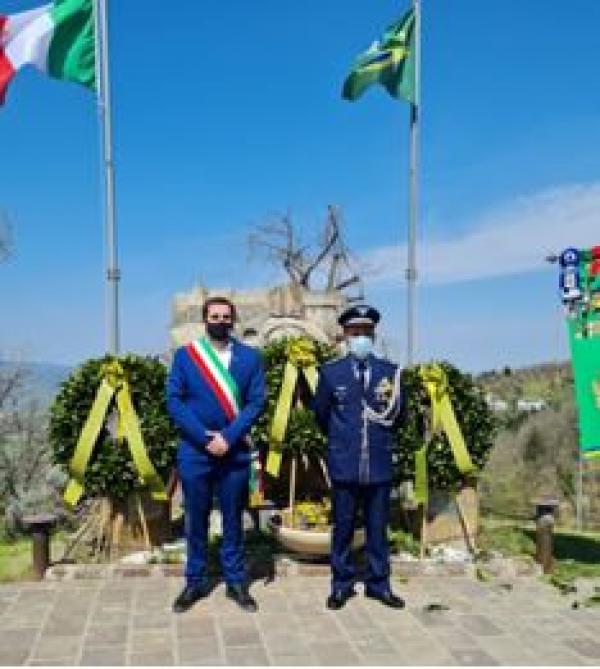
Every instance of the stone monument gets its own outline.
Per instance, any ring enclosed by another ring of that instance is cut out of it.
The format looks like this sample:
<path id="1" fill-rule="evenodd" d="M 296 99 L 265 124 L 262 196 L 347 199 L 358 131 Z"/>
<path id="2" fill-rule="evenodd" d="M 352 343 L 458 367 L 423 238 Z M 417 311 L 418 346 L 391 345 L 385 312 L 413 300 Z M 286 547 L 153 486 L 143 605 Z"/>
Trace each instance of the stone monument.
<path id="1" fill-rule="evenodd" d="M 236 335 L 251 345 L 260 346 L 285 336 L 308 336 L 324 343 L 336 344 L 342 335 L 336 319 L 350 302 L 363 300 L 364 288 L 357 266 L 343 239 L 340 211 L 330 204 L 320 238 L 316 246 L 301 239 L 300 230 L 287 215 L 255 228 L 248 238 L 249 248 L 255 253 L 259 253 L 265 261 L 279 267 L 287 276 L 287 283 L 270 288 L 247 290 L 238 290 L 230 288 L 212 289 L 200 285 L 185 293 L 178 293 L 173 299 L 171 338 L 171 350 L 203 334 L 202 305 L 208 297 L 219 295 L 228 298 L 236 305 L 238 312 Z"/>
<path id="2" fill-rule="evenodd" d="M 171 336 L 171 350 L 201 335 L 204 331 L 201 311 L 203 302 L 209 297 L 217 295 L 229 298 L 238 308 L 238 322 L 236 326 L 236 335 L 251 344 L 259 346 L 285 336 L 306 335 L 323 342 L 334 344 L 338 341 L 340 334 L 337 318 L 350 300 L 341 292 L 336 290 L 313 290 L 291 283 L 268 289 L 238 290 L 229 288 L 212 289 L 199 285 L 188 292 L 179 293 L 173 298 Z"/>

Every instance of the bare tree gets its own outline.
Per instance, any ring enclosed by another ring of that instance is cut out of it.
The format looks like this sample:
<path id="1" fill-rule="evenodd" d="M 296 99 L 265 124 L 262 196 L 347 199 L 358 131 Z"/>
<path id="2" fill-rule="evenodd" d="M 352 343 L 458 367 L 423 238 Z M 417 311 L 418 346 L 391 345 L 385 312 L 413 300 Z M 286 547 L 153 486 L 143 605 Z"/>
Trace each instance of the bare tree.
<path id="1" fill-rule="evenodd" d="M 0 365 L 0 519 L 3 514 L 6 527 L 9 532 L 19 527 L 21 517 L 26 513 L 55 509 L 58 504 L 58 491 L 65 477 L 52 463 L 50 448 L 47 439 L 47 413 L 35 401 L 26 398 L 26 382 L 29 374 L 21 365 Z"/>
<path id="2" fill-rule="evenodd" d="M 0 438 L 4 435 L 4 430 L 8 430 L 8 419 L 16 405 L 18 400 L 18 396 L 23 387 L 26 376 L 24 369 L 17 365 L 3 365 L 0 369 Z"/>
<path id="3" fill-rule="evenodd" d="M 270 262 L 283 268 L 291 281 L 295 284 L 303 285 L 303 277 L 307 260 L 307 247 L 300 245 L 297 232 L 293 225 L 289 213 L 266 223 L 257 225 L 248 237 L 248 245 L 251 255 L 261 255 Z"/>
<path id="4" fill-rule="evenodd" d="M 278 265 L 283 269 L 293 284 L 308 289 L 315 288 L 319 276 L 325 290 L 344 291 L 352 286 L 358 286 L 359 294 L 348 298 L 352 300 L 362 299 L 363 293 L 362 281 L 356 269 L 357 264 L 343 240 L 341 217 L 338 209 L 331 204 L 328 208 L 327 217 L 318 240 L 314 245 L 303 240 L 289 213 L 266 223 L 257 225 L 248 237 L 248 246 L 252 256 L 260 255 L 271 263 Z"/>
<path id="5" fill-rule="evenodd" d="M 12 254 L 12 238 L 10 222 L 7 215 L 0 211 L 0 262 L 5 261 Z"/>

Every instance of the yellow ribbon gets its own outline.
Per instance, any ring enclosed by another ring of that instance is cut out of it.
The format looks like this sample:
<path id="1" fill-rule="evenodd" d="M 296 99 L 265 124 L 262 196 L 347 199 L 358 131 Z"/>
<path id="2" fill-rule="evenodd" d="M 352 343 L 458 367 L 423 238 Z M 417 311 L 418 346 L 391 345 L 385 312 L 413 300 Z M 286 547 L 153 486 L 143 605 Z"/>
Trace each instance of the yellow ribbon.
<path id="1" fill-rule="evenodd" d="M 292 402 L 299 375 L 303 373 L 312 392 L 316 391 L 318 376 L 316 365 L 316 355 L 314 342 L 304 338 L 291 340 L 287 349 L 287 358 L 280 392 L 272 421 L 270 438 L 271 444 L 267 460 L 266 471 L 274 477 L 279 475 L 282 458 L 282 445 L 288 425 Z"/>
<path id="2" fill-rule="evenodd" d="M 419 367 L 419 372 L 422 382 L 430 397 L 431 403 L 431 431 L 430 438 L 442 430 L 448 439 L 456 465 L 461 473 L 468 474 L 474 470 L 474 466 L 467 449 L 450 400 L 447 375 L 440 365 L 433 363 Z M 415 498 L 418 503 L 426 504 L 428 500 L 427 467 L 427 453 L 428 439 L 424 444 L 415 454 Z"/>
<path id="3" fill-rule="evenodd" d="M 153 498 L 160 501 L 166 501 L 167 497 L 164 485 L 147 454 L 137 415 L 132 403 L 129 383 L 120 362 L 114 359 L 104 365 L 102 369 L 102 381 L 80 435 L 72 458 L 69 464 L 69 470 L 72 476 L 63 495 L 65 502 L 71 506 L 75 506 L 83 493 L 85 472 L 99 434 L 104 424 L 106 415 L 112 399 L 115 394 L 118 413 L 118 435 L 127 441 L 141 483 L 148 486 Z"/>

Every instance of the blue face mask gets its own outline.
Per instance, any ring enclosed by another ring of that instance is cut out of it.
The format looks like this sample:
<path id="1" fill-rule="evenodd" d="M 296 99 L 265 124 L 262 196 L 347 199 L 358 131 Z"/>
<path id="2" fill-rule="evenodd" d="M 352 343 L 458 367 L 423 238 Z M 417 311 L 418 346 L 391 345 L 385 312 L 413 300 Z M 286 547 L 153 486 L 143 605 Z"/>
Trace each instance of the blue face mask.
<path id="1" fill-rule="evenodd" d="M 348 349 L 350 353 L 360 359 L 365 359 L 373 350 L 373 341 L 370 336 L 362 335 L 348 337 Z"/>

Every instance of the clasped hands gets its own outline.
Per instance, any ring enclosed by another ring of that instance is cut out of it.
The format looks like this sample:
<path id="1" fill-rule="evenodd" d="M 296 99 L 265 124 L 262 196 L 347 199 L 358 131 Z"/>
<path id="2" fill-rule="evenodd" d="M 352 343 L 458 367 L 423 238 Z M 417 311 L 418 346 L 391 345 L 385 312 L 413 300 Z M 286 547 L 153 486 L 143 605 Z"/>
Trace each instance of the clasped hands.
<path id="1" fill-rule="evenodd" d="M 207 435 L 210 437 L 210 441 L 206 445 L 206 450 L 212 455 L 218 457 L 222 457 L 229 451 L 229 444 L 220 432 L 211 431 L 207 431 Z"/>

